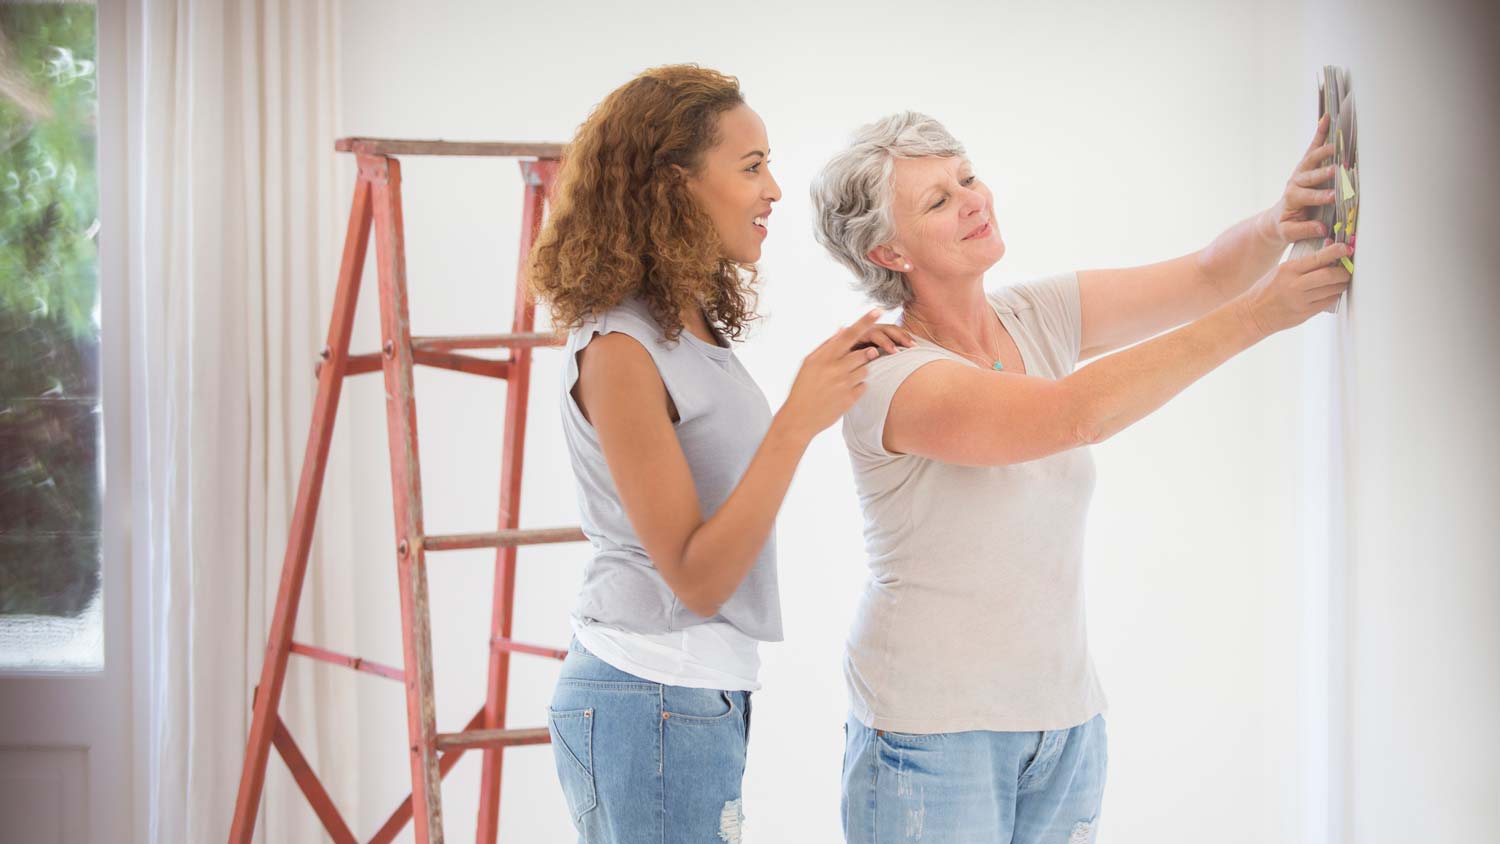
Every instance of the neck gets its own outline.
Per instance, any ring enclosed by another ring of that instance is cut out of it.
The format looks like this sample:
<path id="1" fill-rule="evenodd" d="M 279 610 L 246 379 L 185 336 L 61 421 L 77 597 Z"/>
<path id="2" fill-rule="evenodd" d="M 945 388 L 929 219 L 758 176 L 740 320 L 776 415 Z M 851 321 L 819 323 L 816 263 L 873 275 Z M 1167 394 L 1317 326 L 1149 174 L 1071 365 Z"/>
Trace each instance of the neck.
<path id="1" fill-rule="evenodd" d="M 904 309 L 903 322 L 912 319 L 905 327 L 937 336 L 927 338 L 941 344 L 991 356 L 998 344 L 998 325 L 985 295 L 982 276 L 935 285 L 913 285 L 914 298 Z"/>
<path id="2" fill-rule="evenodd" d="M 714 345 L 720 344 L 718 338 L 705 317 L 701 305 L 695 305 L 682 309 L 680 316 L 685 330 L 691 332 L 700 339 Z"/>

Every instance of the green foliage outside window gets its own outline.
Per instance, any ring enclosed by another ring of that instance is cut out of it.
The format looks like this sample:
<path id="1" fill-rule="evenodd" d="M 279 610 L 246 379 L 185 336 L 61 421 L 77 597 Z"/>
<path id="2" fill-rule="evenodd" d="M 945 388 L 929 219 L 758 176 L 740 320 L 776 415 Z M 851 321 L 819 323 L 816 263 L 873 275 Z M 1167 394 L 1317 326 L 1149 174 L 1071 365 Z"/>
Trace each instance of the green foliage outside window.
<path id="1" fill-rule="evenodd" d="M 78 615 L 95 597 L 100 587 L 100 503 L 102 483 L 99 364 L 96 144 L 97 98 L 95 7 L 89 4 L 0 4 L 0 614 Z"/>

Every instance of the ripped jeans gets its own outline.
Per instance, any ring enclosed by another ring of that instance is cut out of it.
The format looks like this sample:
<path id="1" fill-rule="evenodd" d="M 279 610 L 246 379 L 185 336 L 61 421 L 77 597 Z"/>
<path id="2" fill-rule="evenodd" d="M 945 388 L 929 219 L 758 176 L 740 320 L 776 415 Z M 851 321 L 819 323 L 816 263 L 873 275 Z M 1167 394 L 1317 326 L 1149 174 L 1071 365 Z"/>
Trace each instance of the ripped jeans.
<path id="1" fill-rule="evenodd" d="M 549 708 L 548 724 L 558 776 L 581 844 L 675 844 L 740 843 L 741 793 L 750 717 L 750 693 L 681 687 L 654 683 L 618 670 L 589 653 L 575 639 L 570 648 Z"/>
<path id="2" fill-rule="evenodd" d="M 915 841 L 959 844 L 1093 844 L 1108 764 L 1104 718 L 1098 717 L 1070 729 L 1041 732 L 1004 732 L 980 731 L 928 734 L 912 734 L 873 730 L 851 717 L 847 722 L 842 801 L 844 832 L 848 844 L 895 844 Z"/>

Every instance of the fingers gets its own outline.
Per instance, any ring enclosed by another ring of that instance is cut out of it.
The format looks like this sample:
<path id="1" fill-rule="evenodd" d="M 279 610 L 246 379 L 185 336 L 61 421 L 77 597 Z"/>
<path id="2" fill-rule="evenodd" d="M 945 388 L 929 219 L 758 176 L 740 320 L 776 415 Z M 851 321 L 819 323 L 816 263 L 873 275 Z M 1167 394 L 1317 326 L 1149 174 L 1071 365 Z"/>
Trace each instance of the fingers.
<path id="1" fill-rule="evenodd" d="M 1322 145 L 1327 136 L 1330 126 L 1330 116 L 1326 113 L 1320 117 L 1315 129 L 1315 133 L 1309 148 L 1309 154 L 1319 146 Z"/>
<path id="2" fill-rule="evenodd" d="M 883 353 L 888 355 L 896 353 L 897 347 L 894 341 L 884 330 L 887 326 L 876 325 L 861 345 L 872 345 L 877 348 Z"/>
<path id="3" fill-rule="evenodd" d="M 1302 187 L 1315 188 L 1321 185 L 1331 185 L 1335 172 L 1335 166 L 1328 166 L 1305 170 L 1296 174 L 1293 179 L 1293 184 Z"/>
<path id="4" fill-rule="evenodd" d="M 887 354 L 894 354 L 902 348 L 915 346 L 913 336 L 903 328 L 892 324 L 877 324 L 873 330 L 871 340 Z"/>
<path id="5" fill-rule="evenodd" d="M 1315 302 L 1311 306 L 1314 312 L 1332 312 L 1335 305 L 1343 294 L 1340 293 Z"/>
<path id="6" fill-rule="evenodd" d="M 871 309 L 850 325 L 846 326 L 833 335 L 824 345 L 836 348 L 841 351 L 852 348 L 855 344 L 861 340 L 881 315 L 881 311 L 877 309 Z"/>
<path id="7" fill-rule="evenodd" d="M 1327 292 L 1324 288 L 1348 286 L 1352 276 L 1347 269 L 1340 264 L 1335 264 L 1304 275 L 1305 288 L 1310 292 L 1316 295 L 1322 295 Z"/>
<path id="8" fill-rule="evenodd" d="M 1299 171 L 1311 169 L 1322 166 L 1324 162 L 1333 157 L 1335 153 L 1335 144 L 1325 143 L 1314 147 L 1308 151 L 1298 166 Z"/>
<path id="9" fill-rule="evenodd" d="M 1346 243 L 1334 243 L 1326 246 L 1316 252 L 1296 260 L 1293 269 L 1305 274 L 1334 263 L 1338 262 L 1341 258 L 1348 257 L 1350 253 Z"/>
<path id="10" fill-rule="evenodd" d="M 1296 223 L 1285 224 L 1283 228 L 1287 241 L 1297 241 L 1321 237 L 1327 233 L 1324 225 L 1318 221 L 1305 221 Z"/>
<path id="11" fill-rule="evenodd" d="M 1330 189 L 1316 189 L 1304 187 L 1289 187 L 1285 194 L 1285 203 L 1288 208 L 1295 208 L 1333 204 L 1335 197 L 1334 191 Z"/>
<path id="12" fill-rule="evenodd" d="M 848 352 L 841 359 L 846 371 L 858 370 L 870 361 L 879 357 L 880 352 L 873 346 L 866 347 Z"/>

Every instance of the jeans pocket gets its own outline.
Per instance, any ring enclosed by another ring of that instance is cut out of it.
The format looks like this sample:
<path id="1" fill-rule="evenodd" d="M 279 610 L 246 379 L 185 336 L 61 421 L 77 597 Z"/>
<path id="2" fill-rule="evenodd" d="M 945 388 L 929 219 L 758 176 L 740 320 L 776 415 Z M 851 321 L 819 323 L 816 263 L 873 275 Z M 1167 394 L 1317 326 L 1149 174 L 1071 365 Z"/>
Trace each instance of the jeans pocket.
<path id="1" fill-rule="evenodd" d="M 731 692 L 719 690 L 669 686 L 663 689 L 663 713 L 667 719 L 687 724 L 708 724 L 726 722 L 739 711 Z"/>
<path id="2" fill-rule="evenodd" d="M 549 710 L 548 723 L 556 770 L 575 824 L 597 805 L 597 801 L 592 754 L 593 709 L 563 711 Z"/>

